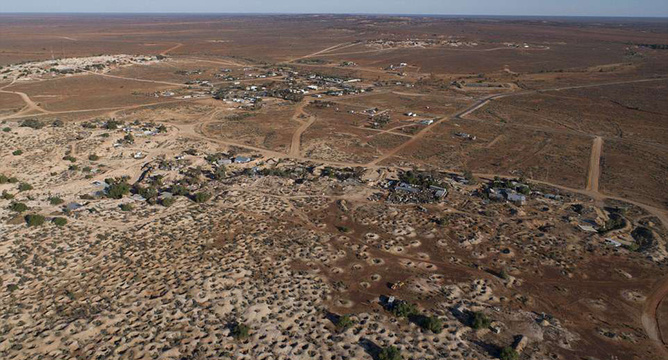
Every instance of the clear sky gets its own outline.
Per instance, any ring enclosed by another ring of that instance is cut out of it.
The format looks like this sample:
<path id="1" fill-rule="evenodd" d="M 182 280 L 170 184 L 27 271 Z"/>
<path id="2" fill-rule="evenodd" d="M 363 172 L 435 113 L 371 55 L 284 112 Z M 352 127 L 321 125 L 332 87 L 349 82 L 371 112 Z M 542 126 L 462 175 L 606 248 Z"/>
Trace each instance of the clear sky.
<path id="1" fill-rule="evenodd" d="M 241 13 L 361 13 L 476 15 L 501 15 L 600 16 L 647 16 L 668 17 L 668 0 L 0 0 L 0 13 L 13 12 L 184 12 Z"/>

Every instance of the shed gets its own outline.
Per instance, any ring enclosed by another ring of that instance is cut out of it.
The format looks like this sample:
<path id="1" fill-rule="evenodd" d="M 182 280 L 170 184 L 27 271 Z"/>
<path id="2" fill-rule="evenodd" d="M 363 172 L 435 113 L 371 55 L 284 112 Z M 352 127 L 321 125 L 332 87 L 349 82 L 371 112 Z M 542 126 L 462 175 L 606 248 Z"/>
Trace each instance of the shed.
<path id="1" fill-rule="evenodd" d="M 247 163 L 251 161 L 252 161 L 252 159 L 247 157 L 242 156 L 238 156 L 234 158 L 234 162 L 237 163 Z"/>

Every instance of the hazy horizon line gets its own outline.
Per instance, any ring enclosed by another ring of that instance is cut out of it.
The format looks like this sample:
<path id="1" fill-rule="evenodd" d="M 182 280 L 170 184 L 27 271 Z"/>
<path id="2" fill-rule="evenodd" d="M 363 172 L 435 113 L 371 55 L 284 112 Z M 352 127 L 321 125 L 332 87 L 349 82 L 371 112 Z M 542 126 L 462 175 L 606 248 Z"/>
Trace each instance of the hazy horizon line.
<path id="1" fill-rule="evenodd" d="M 271 16 L 290 15 L 309 15 L 313 16 L 322 15 L 366 16 L 407 16 L 414 17 L 418 16 L 423 17 L 472 17 L 483 18 L 609 18 L 632 19 L 638 18 L 647 19 L 668 19 L 668 15 L 657 16 L 655 15 L 555 15 L 530 14 L 513 14 L 515 15 L 488 14 L 426 13 L 376 13 L 354 12 L 325 12 L 321 13 L 299 12 L 193 12 L 117 12 L 113 11 L 103 12 L 84 11 L 80 12 L 62 11 L 54 11 L 52 12 L 0 12 L 0 16 L 5 15 L 257 15 Z"/>

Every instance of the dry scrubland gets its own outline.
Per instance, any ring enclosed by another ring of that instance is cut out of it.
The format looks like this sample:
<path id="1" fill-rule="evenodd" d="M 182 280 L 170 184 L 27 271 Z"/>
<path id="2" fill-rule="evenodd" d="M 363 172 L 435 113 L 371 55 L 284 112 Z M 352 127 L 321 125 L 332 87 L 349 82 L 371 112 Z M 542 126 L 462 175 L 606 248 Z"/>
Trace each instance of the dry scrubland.
<path id="1" fill-rule="evenodd" d="M 668 55 L 665 20 L 472 19 L 340 16 L 1 16 L 0 20 L 0 272 L 0 358 L 237 359 L 665 359 L 668 353 L 667 192 Z"/>

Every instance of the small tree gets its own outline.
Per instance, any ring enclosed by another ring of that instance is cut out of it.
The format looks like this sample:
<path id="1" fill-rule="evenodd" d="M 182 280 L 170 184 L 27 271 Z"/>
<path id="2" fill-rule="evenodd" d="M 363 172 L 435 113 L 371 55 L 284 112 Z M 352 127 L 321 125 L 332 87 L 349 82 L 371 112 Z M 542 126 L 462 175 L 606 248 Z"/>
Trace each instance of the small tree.
<path id="1" fill-rule="evenodd" d="M 187 196 L 189 192 L 188 193 L 188 189 L 184 186 L 179 184 L 175 184 L 170 189 L 173 195 L 178 196 Z"/>
<path id="2" fill-rule="evenodd" d="M 59 205 L 65 202 L 64 201 L 62 198 L 55 196 L 51 196 L 53 197 L 49 197 L 48 199 L 51 205 Z"/>
<path id="3" fill-rule="evenodd" d="M 402 317 L 408 317 L 417 314 L 418 311 L 416 306 L 413 304 L 403 301 L 402 301 L 398 303 L 392 308 L 392 312 L 395 316 Z"/>
<path id="4" fill-rule="evenodd" d="M 9 207 L 12 211 L 20 213 L 25 211 L 28 210 L 28 206 L 26 204 L 19 202 L 13 202 Z"/>
<path id="5" fill-rule="evenodd" d="M 43 225 L 45 221 L 45 217 L 41 215 L 37 214 L 30 214 L 25 217 L 26 224 L 30 227 L 39 226 Z"/>
<path id="6" fill-rule="evenodd" d="M 107 189 L 107 197 L 114 199 L 121 199 L 125 195 L 129 193 L 130 189 L 130 185 L 125 181 L 121 180 L 122 181 L 112 181 L 112 182 Z"/>
<path id="7" fill-rule="evenodd" d="M 166 207 L 170 207 L 171 206 L 175 203 L 176 199 L 173 197 L 164 197 L 160 202 L 160 204 Z"/>
<path id="8" fill-rule="evenodd" d="M 231 333 L 234 338 L 238 340 L 243 340 L 249 337 L 250 328 L 246 325 L 242 323 L 238 323 L 233 325 Z"/>
<path id="9" fill-rule="evenodd" d="M 19 149 L 16 150 L 11 153 L 15 156 L 19 156 L 23 154 L 23 151 Z"/>
<path id="10" fill-rule="evenodd" d="M 349 328 L 353 326 L 355 323 L 351 318 L 349 315 L 341 315 L 337 320 L 335 325 L 340 331 L 344 331 Z"/>
<path id="11" fill-rule="evenodd" d="M 89 160 L 92 161 L 97 161 L 99 160 L 99 156 L 95 154 L 90 154 L 88 157 Z"/>
<path id="12" fill-rule="evenodd" d="M 491 322 L 491 321 L 484 313 L 480 312 L 474 312 L 472 315 L 471 327 L 476 330 L 486 328 L 490 326 Z"/>
<path id="13" fill-rule="evenodd" d="M 25 119 L 20 125 L 20 127 L 28 127 L 34 129 L 40 129 L 44 127 L 44 124 L 38 120 L 36 119 Z"/>
<path id="14" fill-rule="evenodd" d="M 467 169 L 465 169 L 463 175 L 464 173 L 464 178 L 469 181 L 469 183 L 473 184 L 477 182 L 475 177 L 471 171 Z"/>
<path id="15" fill-rule="evenodd" d="M 132 205 L 128 203 L 125 203 L 120 205 L 120 209 L 123 211 L 129 211 L 133 210 L 133 206 Z"/>
<path id="16" fill-rule="evenodd" d="M 155 203 L 159 194 L 157 189 L 155 187 L 151 186 L 146 187 L 142 187 L 138 185 L 135 185 L 134 189 L 136 193 L 140 195 L 146 199 L 150 202 Z"/>
<path id="17" fill-rule="evenodd" d="M 14 195 L 10 193 L 5 190 L 4 189 L 0 197 L 5 200 L 10 200 L 14 198 Z"/>
<path id="18" fill-rule="evenodd" d="M 222 165 L 218 167 L 213 171 L 213 178 L 216 180 L 221 180 L 225 178 L 226 174 L 226 168 Z"/>
<path id="19" fill-rule="evenodd" d="M 122 124 L 114 119 L 109 119 L 103 127 L 106 129 L 110 130 L 114 130 L 118 128 L 119 124 L 120 125 Z"/>
<path id="20" fill-rule="evenodd" d="M 62 217 L 54 217 L 52 221 L 55 225 L 59 226 L 63 226 L 67 224 L 67 219 L 66 219 Z"/>
<path id="21" fill-rule="evenodd" d="M 432 317 L 426 317 L 420 322 L 420 326 L 424 329 L 431 331 L 433 333 L 437 334 L 441 332 L 443 327 L 442 321 L 438 318 L 434 316 L 430 316 Z"/>
<path id="22" fill-rule="evenodd" d="M 197 192 L 194 196 L 194 201 L 197 203 L 203 203 L 207 201 L 211 198 L 211 194 L 210 194 L 207 192 Z"/>
<path id="23" fill-rule="evenodd" d="M 348 227 L 342 225 L 340 226 L 336 226 L 337 230 L 343 233 L 347 233 L 351 231 L 350 230 Z"/>
<path id="24" fill-rule="evenodd" d="M 20 192 L 32 190 L 33 189 L 32 185 L 31 185 L 27 183 L 20 183 L 18 188 Z"/>
<path id="25" fill-rule="evenodd" d="M 399 350 L 399 349 L 394 346 L 387 346 L 389 347 L 385 347 L 379 352 L 378 356 L 378 360 L 399 360 L 403 359 L 403 358 Z"/>
<path id="26" fill-rule="evenodd" d="M 516 350 L 511 347 L 506 347 L 501 350 L 499 357 L 499 359 L 504 360 L 518 360 L 519 358 L 519 354 Z"/>

